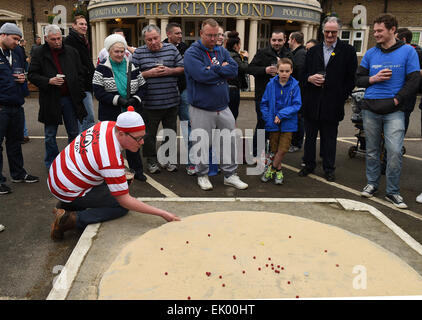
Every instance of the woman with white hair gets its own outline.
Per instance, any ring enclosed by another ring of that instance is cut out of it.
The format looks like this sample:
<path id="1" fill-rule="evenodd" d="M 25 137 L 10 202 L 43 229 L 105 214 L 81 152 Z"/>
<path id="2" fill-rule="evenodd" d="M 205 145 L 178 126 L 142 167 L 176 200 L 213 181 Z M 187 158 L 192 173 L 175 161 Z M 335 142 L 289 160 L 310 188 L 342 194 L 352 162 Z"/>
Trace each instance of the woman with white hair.
<path id="1" fill-rule="evenodd" d="M 104 45 L 110 56 L 96 67 L 93 79 L 93 88 L 94 94 L 99 102 L 98 117 L 99 121 L 115 121 L 120 113 L 127 111 L 127 106 L 133 106 L 139 112 L 141 108 L 141 103 L 146 91 L 146 82 L 139 69 L 128 60 L 125 56 L 125 52 L 127 45 L 125 38 L 119 34 L 112 34 L 105 39 Z M 145 181 L 146 177 L 143 173 L 143 167 L 141 157 L 139 152 L 133 153 L 127 150 L 126 154 L 129 165 L 135 172 L 135 179 Z"/>

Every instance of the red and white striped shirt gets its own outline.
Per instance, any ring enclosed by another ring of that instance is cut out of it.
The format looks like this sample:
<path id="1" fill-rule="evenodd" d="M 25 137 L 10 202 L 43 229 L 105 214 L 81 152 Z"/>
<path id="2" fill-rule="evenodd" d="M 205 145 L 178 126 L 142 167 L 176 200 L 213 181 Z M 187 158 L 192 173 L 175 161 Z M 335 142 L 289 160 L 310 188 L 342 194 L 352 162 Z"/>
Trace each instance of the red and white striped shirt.
<path id="1" fill-rule="evenodd" d="M 49 170 L 49 174 L 47 182 L 50 191 L 55 197 L 64 202 L 71 202 L 77 198 L 82 197 L 94 187 L 100 185 L 105 181 L 112 195 L 116 196 L 125 194 L 129 192 L 124 169 L 124 163 L 120 148 L 121 147 L 114 133 L 115 121 L 104 121 L 97 124 L 83 132 L 73 141 L 56 157 Z"/>

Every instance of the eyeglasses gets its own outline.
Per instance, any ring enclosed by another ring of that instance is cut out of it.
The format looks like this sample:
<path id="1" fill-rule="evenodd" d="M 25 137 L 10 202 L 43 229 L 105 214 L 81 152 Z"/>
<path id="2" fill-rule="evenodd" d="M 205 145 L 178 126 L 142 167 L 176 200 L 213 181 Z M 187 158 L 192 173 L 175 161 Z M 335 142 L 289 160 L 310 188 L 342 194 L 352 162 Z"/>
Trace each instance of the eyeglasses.
<path id="1" fill-rule="evenodd" d="M 336 35 L 338 32 L 339 31 L 334 31 L 324 30 L 323 32 L 326 34 L 330 34 L 331 32 L 332 35 Z"/>
<path id="2" fill-rule="evenodd" d="M 129 136 L 138 143 L 140 143 L 144 138 L 144 136 L 136 137 L 133 136 L 129 133 L 124 133 Z"/>
<path id="3" fill-rule="evenodd" d="M 203 34 L 208 38 L 216 38 L 220 35 L 217 34 Z"/>

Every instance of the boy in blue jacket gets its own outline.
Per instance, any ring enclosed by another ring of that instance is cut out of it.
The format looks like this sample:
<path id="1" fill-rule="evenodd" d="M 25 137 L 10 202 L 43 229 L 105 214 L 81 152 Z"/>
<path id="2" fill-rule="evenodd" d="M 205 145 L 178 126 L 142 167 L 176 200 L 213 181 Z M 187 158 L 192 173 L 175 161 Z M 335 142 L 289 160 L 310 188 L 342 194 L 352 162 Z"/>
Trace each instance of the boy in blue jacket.
<path id="1" fill-rule="evenodd" d="M 271 79 L 267 86 L 261 101 L 260 107 L 265 123 L 265 130 L 269 132 L 270 148 L 270 152 L 275 155 L 272 162 L 262 176 L 261 181 L 266 182 L 274 178 L 276 184 L 281 185 L 283 182 L 283 174 L 281 170 L 282 165 L 281 162 L 285 154 L 288 152 L 293 133 L 297 131 L 297 114 L 302 104 L 299 85 L 299 82 L 291 76 L 293 69 L 293 62 L 287 58 L 280 58 L 277 64 L 277 71 L 278 75 Z"/>

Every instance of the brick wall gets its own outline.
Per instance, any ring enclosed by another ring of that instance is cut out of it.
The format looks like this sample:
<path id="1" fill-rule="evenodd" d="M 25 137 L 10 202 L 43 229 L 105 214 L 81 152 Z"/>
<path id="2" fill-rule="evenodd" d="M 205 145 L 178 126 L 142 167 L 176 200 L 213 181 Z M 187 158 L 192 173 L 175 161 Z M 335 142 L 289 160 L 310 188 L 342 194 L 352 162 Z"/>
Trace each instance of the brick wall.
<path id="1" fill-rule="evenodd" d="M 13 1 L 7 0 L 0 0 L 0 7 L 1 9 L 20 14 L 24 16 L 22 21 L 23 25 L 24 38 L 27 40 L 26 49 L 28 55 L 34 42 L 34 38 L 32 18 L 31 7 L 31 0 L 17 0 Z M 53 14 L 53 10 L 54 6 L 59 5 L 64 5 L 67 10 L 67 16 L 68 22 L 71 22 L 71 18 L 72 14 L 73 4 L 77 2 L 77 0 L 33 0 L 35 15 L 35 28 L 37 28 L 37 23 L 48 23 L 48 14 Z M 37 33 L 37 29 L 35 29 L 35 33 Z"/>
<path id="2" fill-rule="evenodd" d="M 329 0 L 327 1 L 321 1 L 324 12 L 336 12 L 345 25 L 351 24 L 354 16 L 352 10 L 354 6 L 360 4 L 365 6 L 367 10 L 367 22 L 370 27 L 370 33 L 369 37 L 368 48 L 374 47 L 375 43 L 373 36 L 373 22 L 376 16 L 384 12 L 385 0 L 359 0 L 361 1 L 353 0 Z M 387 12 L 395 15 L 399 23 L 399 27 L 422 27 L 422 0 L 389 0 L 387 3 Z"/>

